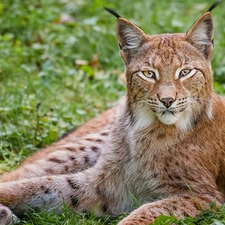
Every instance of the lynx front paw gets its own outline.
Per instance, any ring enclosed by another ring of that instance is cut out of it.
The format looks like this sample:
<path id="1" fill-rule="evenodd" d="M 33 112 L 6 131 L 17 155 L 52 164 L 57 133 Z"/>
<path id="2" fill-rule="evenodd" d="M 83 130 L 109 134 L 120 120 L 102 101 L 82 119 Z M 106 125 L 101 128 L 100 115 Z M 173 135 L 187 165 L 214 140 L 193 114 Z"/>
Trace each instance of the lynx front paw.
<path id="1" fill-rule="evenodd" d="M 155 218 L 150 218 L 143 215 L 144 216 L 131 217 L 129 216 L 124 219 L 117 224 L 119 225 L 147 225 L 154 222 Z"/>
<path id="2" fill-rule="evenodd" d="M 12 221 L 12 217 L 13 215 L 10 209 L 4 206 L 0 206 L 0 225 L 9 225 Z"/>
<path id="3" fill-rule="evenodd" d="M 140 208 L 134 211 L 128 216 L 118 223 L 118 225 L 149 225 L 149 224 L 154 222 L 157 216 L 156 214 L 152 213 L 152 215 L 145 210 L 140 210 Z"/>

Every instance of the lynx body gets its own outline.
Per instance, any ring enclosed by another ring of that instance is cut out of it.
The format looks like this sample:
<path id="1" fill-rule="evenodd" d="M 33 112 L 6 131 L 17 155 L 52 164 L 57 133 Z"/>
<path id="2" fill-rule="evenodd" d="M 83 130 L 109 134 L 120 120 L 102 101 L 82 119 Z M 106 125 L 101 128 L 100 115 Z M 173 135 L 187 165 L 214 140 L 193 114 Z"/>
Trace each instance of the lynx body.
<path id="1" fill-rule="evenodd" d="M 214 6 L 196 21 L 187 33 L 173 34 L 146 35 L 140 28 L 111 11 L 117 18 L 117 36 L 122 57 L 125 63 L 126 83 L 127 88 L 126 95 L 120 102 L 118 106 L 105 112 L 87 123 L 58 142 L 28 158 L 17 170 L 3 176 L 0 182 L 0 200 L 2 204 L 0 208 L 0 224 L 9 224 L 12 214 L 10 210 L 17 215 L 27 212 L 29 208 L 54 208 L 58 210 L 65 203 L 77 212 L 93 211 L 99 215 L 109 214 L 116 215 L 126 212 L 132 212 L 129 216 L 122 220 L 119 224 L 148 224 L 154 221 L 159 214 L 174 215 L 179 218 L 186 216 L 197 217 L 200 211 L 209 208 L 209 203 L 214 202 L 218 207 L 225 202 L 225 101 L 214 93 L 212 82 L 211 59 L 213 51 L 213 32 L 214 28 L 211 10 Z M 134 210 L 133 198 L 137 199 L 142 206 Z"/>

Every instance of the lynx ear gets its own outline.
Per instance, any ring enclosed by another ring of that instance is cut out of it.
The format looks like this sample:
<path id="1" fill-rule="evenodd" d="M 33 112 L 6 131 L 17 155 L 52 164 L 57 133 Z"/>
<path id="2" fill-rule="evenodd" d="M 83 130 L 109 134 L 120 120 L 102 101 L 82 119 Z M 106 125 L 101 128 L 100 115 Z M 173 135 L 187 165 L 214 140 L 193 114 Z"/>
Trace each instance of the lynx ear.
<path id="1" fill-rule="evenodd" d="M 118 18 L 117 23 L 117 37 L 121 51 L 130 51 L 131 53 L 137 51 L 141 46 L 144 42 L 146 40 L 146 36 L 144 32 L 138 27 L 134 24 L 127 20 L 123 18 Z"/>
<path id="2" fill-rule="evenodd" d="M 213 52 L 214 42 L 214 25 L 212 15 L 210 12 L 207 12 L 201 16 L 193 25 L 187 33 L 186 36 L 186 40 L 201 52 L 205 58 L 209 60 L 211 57 Z"/>
<path id="3" fill-rule="evenodd" d="M 104 7 L 104 9 L 116 17 L 117 17 L 117 37 L 119 44 L 121 54 L 126 64 L 132 56 L 132 55 L 136 53 L 139 48 L 140 48 L 147 38 L 146 34 L 137 26 L 131 22 L 121 17 L 120 15 L 110 8 Z"/>

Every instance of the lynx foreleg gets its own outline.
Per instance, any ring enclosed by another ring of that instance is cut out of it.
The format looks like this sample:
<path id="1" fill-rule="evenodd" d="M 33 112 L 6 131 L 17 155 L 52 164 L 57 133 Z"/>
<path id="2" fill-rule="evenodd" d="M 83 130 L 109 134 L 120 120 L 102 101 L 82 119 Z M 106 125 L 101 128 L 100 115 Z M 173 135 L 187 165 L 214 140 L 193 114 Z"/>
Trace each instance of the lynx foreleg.
<path id="1" fill-rule="evenodd" d="M 72 175 L 48 176 L 3 183 L 0 184 L 0 202 L 11 209 L 16 215 L 20 215 L 26 212 L 29 212 L 30 208 L 42 210 L 42 209 L 60 211 L 65 204 L 74 209 L 76 213 L 85 212 L 93 212 L 100 215 L 109 214 L 116 214 L 123 211 L 126 200 L 124 197 L 125 195 L 122 190 L 118 191 L 119 185 L 107 179 L 110 183 L 110 188 L 106 189 L 104 184 L 108 185 L 107 182 L 103 181 L 99 174 L 93 173 L 93 170 L 89 171 L 86 171 Z"/>
<path id="2" fill-rule="evenodd" d="M 209 209 L 209 203 L 213 202 L 216 200 L 215 199 L 209 196 L 191 196 L 187 195 L 185 196 L 172 198 L 170 199 L 166 199 L 158 201 L 151 203 L 145 204 L 140 207 L 132 212 L 131 214 L 121 221 L 118 225 L 147 225 L 154 222 L 155 219 L 160 215 L 172 215 L 179 219 L 186 217 L 184 216 L 196 217 L 198 216 L 201 210 L 205 210 Z M 217 207 L 222 205 L 218 202 L 216 202 Z"/>
<path id="3" fill-rule="evenodd" d="M 85 184 L 78 183 L 77 179 L 71 176 L 50 176 L 48 177 L 35 178 L 29 179 L 21 180 L 13 182 L 2 183 L 0 186 L 0 202 L 5 205 L 9 207 L 14 213 L 20 215 L 29 210 L 29 208 L 40 209 L 53 209 L 60 210 L 60 208 L 64 203 L 71 207 L 75 208 L 79 211 L 82 209 L 86 210 L 84 206 L 88 199 L 92 204 L 97 204 L 100 200 L 92 193 L 90 184 L 89 189 L 90 187 L 88 195 L 86 191 Z"/>

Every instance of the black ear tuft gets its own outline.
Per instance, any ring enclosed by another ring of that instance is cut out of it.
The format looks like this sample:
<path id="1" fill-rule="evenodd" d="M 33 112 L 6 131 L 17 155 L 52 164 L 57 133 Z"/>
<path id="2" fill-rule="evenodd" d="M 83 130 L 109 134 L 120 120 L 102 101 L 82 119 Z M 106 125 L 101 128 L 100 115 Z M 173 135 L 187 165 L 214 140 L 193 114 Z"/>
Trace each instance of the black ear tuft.
<path id="1" fill-rule="evenodd" d="M 223 0 L 219 0 L 213 4 L 208 10 L 207 12 L 210 12 L 220 4 Z"/>
<path id="2" fill-rule="evenodd" d="M 121 16 L 113 10 L 109 8 L 105 7 L 103 7 L 105 10 L 113 15 L 118 18 L 122 17 Z"/>

